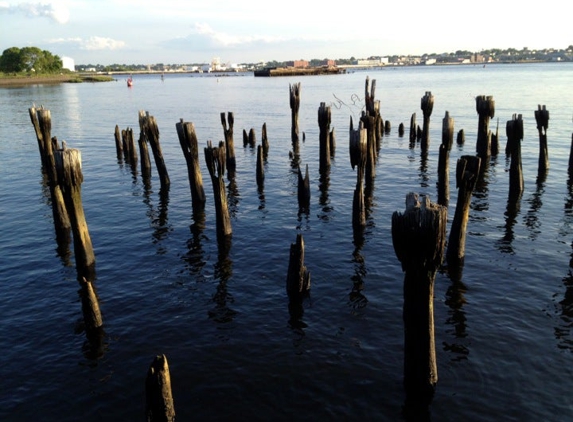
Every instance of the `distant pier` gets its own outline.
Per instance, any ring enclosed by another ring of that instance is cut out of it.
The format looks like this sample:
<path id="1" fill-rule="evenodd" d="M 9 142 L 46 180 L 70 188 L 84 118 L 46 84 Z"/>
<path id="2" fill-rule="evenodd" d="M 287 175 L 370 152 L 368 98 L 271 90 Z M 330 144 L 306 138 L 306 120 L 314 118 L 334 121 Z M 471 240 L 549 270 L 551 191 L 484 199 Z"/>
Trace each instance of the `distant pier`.
<path id="1" fill-rule="evenodd" d="M 322 67 L 309 67 L 305 68 L 285 67 L 279 67 L 267 68 L 259 70 L 254 70 L 254 76 L 270 77 L 271 76 L 294 76 L 317 75 L 340 74 L 346 73 L 346 69 L 341 68 L 334 66 L 328 67 L 324 66 Z"/>

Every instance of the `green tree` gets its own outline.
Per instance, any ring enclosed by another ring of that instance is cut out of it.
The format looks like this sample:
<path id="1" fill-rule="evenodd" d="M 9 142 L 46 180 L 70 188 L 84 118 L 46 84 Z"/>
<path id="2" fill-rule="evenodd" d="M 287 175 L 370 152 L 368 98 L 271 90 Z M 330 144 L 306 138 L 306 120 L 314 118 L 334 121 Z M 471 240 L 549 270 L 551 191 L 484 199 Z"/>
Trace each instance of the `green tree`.
<path id="1" fill-rule="evenodd" d="M 7 73 L 16 73 L 21 72 L 25 69 L 23 64 L 21 60 L 21 52 L 20 48 L 16 47 L 11 47 L 11 48 L 4 50 L 0 59 L 0 71 Z"/>

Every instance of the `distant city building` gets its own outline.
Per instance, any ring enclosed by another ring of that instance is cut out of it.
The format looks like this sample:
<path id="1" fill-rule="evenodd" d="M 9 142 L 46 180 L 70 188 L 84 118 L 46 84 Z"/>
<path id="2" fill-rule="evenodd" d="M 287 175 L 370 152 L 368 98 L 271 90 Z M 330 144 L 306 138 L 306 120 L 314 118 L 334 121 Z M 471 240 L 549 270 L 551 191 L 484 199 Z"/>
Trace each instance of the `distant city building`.
<path id="1" fill-rule="evenodd" d="M 368 59 L 361 59 L 357 60 L 356 64 L 359 66 L 383 66 L 388 65 L 389 61 L 388 57 L 382 57 L 384 58 Z"/>
<path id="2" fill-rule="evenodd" d="M 62 57 L 62 68 L 65 69 L 72 71 L 72 72 L 75 71 L 75 63 L 73 58 L 67 57 L 63 56 L 65 57 Z"/>
<path id="3" fill-rule="evenodd" d="M 308 61 L 304 60 L 294 60 L 296 61 L 292 61 L 286 62 L 287 66 L 293 67 L 296 68 L 306 68 L 310 66 L 310 64 Z"/>

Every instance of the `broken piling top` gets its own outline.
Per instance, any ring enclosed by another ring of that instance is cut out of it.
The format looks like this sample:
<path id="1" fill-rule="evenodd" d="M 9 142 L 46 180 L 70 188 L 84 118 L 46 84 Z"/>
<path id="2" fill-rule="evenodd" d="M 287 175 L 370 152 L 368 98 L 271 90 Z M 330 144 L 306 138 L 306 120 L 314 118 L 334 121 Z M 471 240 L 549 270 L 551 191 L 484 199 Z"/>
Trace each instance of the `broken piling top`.
<path id="1" fill-rule="evenodd" d="M 404 213 L 394 212 L 392 216 L 392 239 L 395 252 L 397 257 L 401 263 L 403 271 L 408 271 L 409 268 L 419 268 L 420 266 L 429 271 L 436 271 L 443 261 L 444 251 L 446 240 L 447 208 L 430 202 L 429 196 L 424 196 L 421 201 L 417 193 L 409 193 L 406 197 L 406 209 Z"/>
<path id="2" fill-rule="evenodd" d="M 58 151 L 54 156 L 56 164 L 56 168 L 58 173 L 58 180 L 64 189 L 74 186 L 79 186 L 83 183 L 83 179 L 81 159 L 81 152 L 77 149 L 65 148 L 65 144 L 63 149 Z"/>
<path id="3" fill-rule="evenodd" d="M 286 286 L 287 293 L 290 299 L 300 299 L 304 294 L 310 290 L 310 273 L 307 269 L 304 263 L 305 247 L 302 234 L 298 233 L 297 235 L 296 242 L 291 244 Z"/>
<path id="4" fill-rule="evenodd" d="M 479 95 L 475 97 L 476 101 L 476 111 L 480 117 L 489 118 L 493 118 L 495 115 L 495 102 L 492 96 Z"/>
<path id="5" fill-rule="evenodd" d="M 432 113 L 434 104 L 434 97 L 430 91 L 427 91 L 423 97 L 421 99 L 421 107 L 423 114 L 424 117 L 430 117 Z"/>
<path id="6" fill-rule="evenodd" d="M 442 131 L 442 143 L 448 151 L 450 151 L 453 143 L 454 131 L 454 119 L 450 116 L 449 111 L 445 111 L 445 116 L 443 120 Z"/>

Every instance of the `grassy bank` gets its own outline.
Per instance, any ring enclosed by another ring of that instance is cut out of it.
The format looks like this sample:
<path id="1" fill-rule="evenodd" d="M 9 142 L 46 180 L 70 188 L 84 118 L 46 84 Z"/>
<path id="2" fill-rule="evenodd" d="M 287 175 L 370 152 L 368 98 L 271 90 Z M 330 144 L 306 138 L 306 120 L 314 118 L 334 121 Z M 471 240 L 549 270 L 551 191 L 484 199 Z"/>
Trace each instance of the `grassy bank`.
<path id="1" fill-rule="evenodd" d="M 17 75 L 0 73 L 0 87 L 21 86 L 25 85 L 44 84 L 74 83 L 93 82 L 107 82 L 116 80 L 113 77 L 105 75 L 96 75 L 78 74 L 72 73 L 52 75 L 48 74 L 44 75 L 33 75 L 21 74 Z"/>

